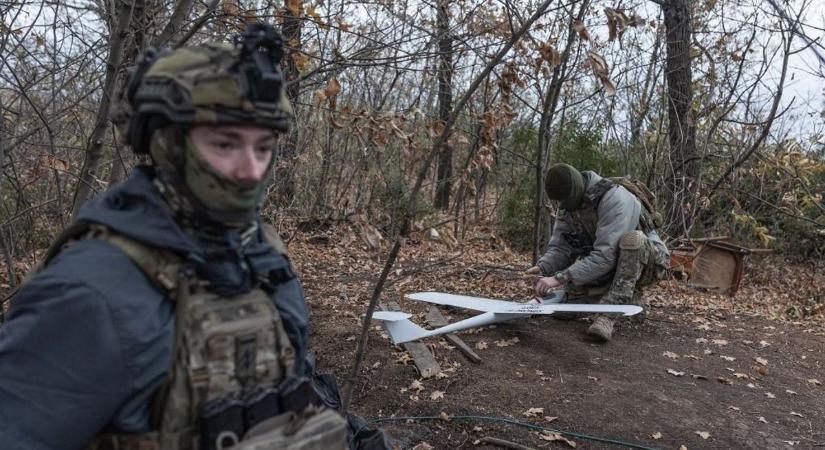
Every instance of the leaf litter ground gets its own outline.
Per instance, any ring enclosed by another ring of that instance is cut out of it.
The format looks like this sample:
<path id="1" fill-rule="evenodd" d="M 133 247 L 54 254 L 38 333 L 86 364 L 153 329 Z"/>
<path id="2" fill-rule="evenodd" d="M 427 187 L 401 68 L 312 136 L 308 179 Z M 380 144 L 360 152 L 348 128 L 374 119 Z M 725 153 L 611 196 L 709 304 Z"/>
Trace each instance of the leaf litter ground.
<path id="1" fill-rule="evenodd" d="M 622 448 L 569 436 L 565 439 L 499 422 L 451 420 L 454 415 L 492 416 L 524 421 L 544 427 L 615 439 L 656 448 L 820 448 L 825 445 L 825 319 L 821 310 L 809 306 L 821 302 L 821 291 L 825 278 L 821 265 L 794 265 L 777 259 L 751 259 L 740 294 L 734 297 L 693 291 L 674 279 L 647 290 L 648 318 L 641 324 L 620 320 L 614 340 L 605 346 L 592 343 L 584 335 L 588 320 L 561 321 L 543 316 L 464 332 L 459 335 L 483 358 L 480 364 L 472 364 L 442 339 L 425 340 L 443 369 L 437 377 L 421 380 L 407 352 L 391 343 L 380 323 L 372 323 L 368 348 L 350 407 L 364 417 L 435 416 L 438 420 L 390 423 L 383 427 L 405 448 L 497 448 L 482 441 L 486 437 L 504 439 L 537 448 Z M 321 369 L 335 371 L 343 385 L 354 358 L 361 321 L 387 253 L 363 227 L 342 225 L 296 234 L 289 250 L 303 278 L 311 311 L 311 338 Z M 427 305 L 403 299 L 405 293 L 430 290 L 506 299 L 528 300 L 534 280 L 521 274 L 529 263 L 529 255 L 511 251 L 490 229 L 478 227 L 460 243 L 443 231 L 435 241 L 431 233 L 415 232 L 403 248 L 381 300 L 395 300 L 422 325 Z M 451 322 L 471 314 L 459 309 L 442 310 Z M 812 315 L 797 319 L 803 305 Z"/>

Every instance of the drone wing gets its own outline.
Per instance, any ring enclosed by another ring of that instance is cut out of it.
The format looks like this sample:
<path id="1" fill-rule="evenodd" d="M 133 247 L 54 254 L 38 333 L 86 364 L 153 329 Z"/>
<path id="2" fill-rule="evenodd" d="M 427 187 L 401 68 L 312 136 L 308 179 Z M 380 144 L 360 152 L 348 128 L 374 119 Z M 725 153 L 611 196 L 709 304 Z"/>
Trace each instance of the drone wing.
<path id="1" fill-rule="evenodd" d="M 408 294 L 405 297 L 409 299 L 431 303 L 481 311 L 486 312 L 504 312 L 521 304 L 516 302 L 483 298 L 445 293 L 437 292 L 420 292 Z"/>

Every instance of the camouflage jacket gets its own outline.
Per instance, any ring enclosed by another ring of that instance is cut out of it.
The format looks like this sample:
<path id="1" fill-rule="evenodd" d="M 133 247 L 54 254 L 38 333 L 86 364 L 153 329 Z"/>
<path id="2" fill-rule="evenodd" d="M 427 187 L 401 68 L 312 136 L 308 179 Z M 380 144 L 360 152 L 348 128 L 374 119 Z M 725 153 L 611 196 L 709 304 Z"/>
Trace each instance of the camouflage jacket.
<path id="1" fill-rule="evenodd" d="M 115 432 L 138 433 L 149 430 L 149 406 L 152 395 L 168 375 L 172 361 L 175 315 L 173 305 L 123 252 L 109 243 L 95 239 L 84 239 L 71 244 L 25 284 L 14 298 L 8 320 L 0 329 L 0 440 L 7 449 L 80 449 L 104 428 Z M 139 168 L 128 180 L 85 205 L 78 219 L 102 224 L 123 235 L 146 244 L 164 248 L 189 258 L 204 258 L 204 247 L 179 228 L 151 181 L 151 172 Z M 308 341 L 308 313 L 299 279 L 294 278 L 276 289 L 270 296 L 283 320 L 285 331 L 294 348 L 298 373 L 304 372 Z M 221 266 L 222 272 L 231 272 L 234 267 Z"/>
<path id="2" fill-rule="evenodd" d="M 642 207 L 640 201 L 630 192 L 622 186 L 614 186 L 598 199 L 587 200 L 588 191 L 603 178 L 591 170 L 583 173 L 586 185 L 584 206 L 578 211 L 559 211 L 552 231 L 547 250 L 537 263 L 543 274 L 549 276 L 560 272 L 573 284 L 583 286 L 604 284 L 609 281 L 617 264 L 619 239 L 626 233 L 638 229 Z M 649 238 L 657 245 L 664 246 L 656 230 L 647 233 Z"/>

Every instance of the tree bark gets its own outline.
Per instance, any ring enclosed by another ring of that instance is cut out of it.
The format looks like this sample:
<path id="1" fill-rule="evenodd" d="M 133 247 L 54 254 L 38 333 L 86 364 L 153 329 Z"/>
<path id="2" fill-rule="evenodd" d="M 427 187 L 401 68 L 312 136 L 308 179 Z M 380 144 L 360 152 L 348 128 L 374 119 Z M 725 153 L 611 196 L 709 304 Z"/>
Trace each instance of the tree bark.
<path id="1" fill-rule="evenodd" d="M 436 23 L 439 55 L 438 80 L 438 109 L 439 123 L 442 127 L 448 122 L 452 106 L 452 81 L 453 67 L 452 63 L 453 49 L 452 37 L 450 33 L 449 14 L 449 0 L 438 0 L 437 5 L 437 19 Z M 451 187 L 453 151 L 448 139 L 451 130 L 447 130 L 448 138 L 438 150 L 439 154 L 437 172 L 437 177 L 435 201 L 434 207 L 444 210 L 449 209 L 449 203 Z"/>
<path id="2" fill-rule="evenodd" d="M 110 47 L 106 65 L 106 74 L 103 89 L 103 95 L 97 113 L 93 130 L 86 145 L 84 162 L 79 177 L 78 183 L 73 202 L 72 216 L 76 217 L 80 208 L 91 195 L 101 160 L 104 135 L 108 126 L 111 102 L 118 77 L 119 68 L 121 64 L 124 44 L 131 21 L 134 1 L 124 0 L 118 3 L 118 9 L 114 12 L 117 16 L 116 26 L 110 33 Z"/>
<path id="3" fill-rule="evenodd" d="M 282 10 L 282 32 L 286 47 L 282 64 L 284 79 L 286 87 L 285 92 L 297 113 L 297 102 L 300 89 L 300 74 L 293 55 L 300 52 L 303 21 L 285 6 Z M 277 166 L 275 178 L 279 182 L 275 187 L 279 197 L 287 200 L 293 198 L 295 190 L 295 182 L 293 168 Z M 298 131 L 296 125 L 291 130 L 283 136 L 282 145 L 280 152 L 281 158 L 288 160 L 298 155 Z"/>
<path id="4" fill-rule="evenodd" d="M 692 191 L 698 175 L 700 162 L 696 155 L 696 133 L 692 108 L 692 78 L 690 48 L 692 40 L 692 30 L 689 0 L 669 0 L 662 3 L 665 20 L 667 43 L 666 71 L 668 122 L 668 138 L 670 146 L 671 171 L 668 184 L 671 192 L 666 219 L 666 231 L 673 237 L 685 234 L 693 211 Z"/>
<path id="5" fill-rule="evenodd" d="M 183 29 L 183 22 L 191 11 L 195 0 L 181 0 L 176 3 L 175 8 L 167 23 L 159 35 L 153 40 L 152 45 L 158 47 L 162 47 L 168 45 L 176 36 L 180 34 Z M 136 10 L 136 14 L 139 17 L 145 17 L 142 15 L 138 15 Z"/>

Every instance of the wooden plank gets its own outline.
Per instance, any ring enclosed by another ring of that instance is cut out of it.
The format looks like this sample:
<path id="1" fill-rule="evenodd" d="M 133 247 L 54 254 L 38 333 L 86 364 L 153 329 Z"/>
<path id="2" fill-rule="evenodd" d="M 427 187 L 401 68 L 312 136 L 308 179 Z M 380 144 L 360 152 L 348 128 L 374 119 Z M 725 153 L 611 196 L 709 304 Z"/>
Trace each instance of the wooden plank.
<path id="1" fill-rule="evenodd" d="M 409 342 L 401 345 L 412 357 L 414 363 L 422 378 L 426 379 L 433 377 L 441 371 L 440 365 L 436 360 L 425 344 L 418 342 Z M 400 311 L 399 305 L 393 301 L 389 301 L 386 305 L 387 309 L 391 311 Z"/>
<path id="2" fill-rule="evenodd" d="M 480 356 L 473 351 L 465 342 L 456 335 L 452 333 L 448 333 L 443 335 L 446 340 L 455 346 L 472 362 L 477 363 L 481 362 Z M 441 327 L 447 325 L 448 323 L 437 307 L 433 306 L 430 308 L 426 318 L 430 326 L 435 327 Z"/>

